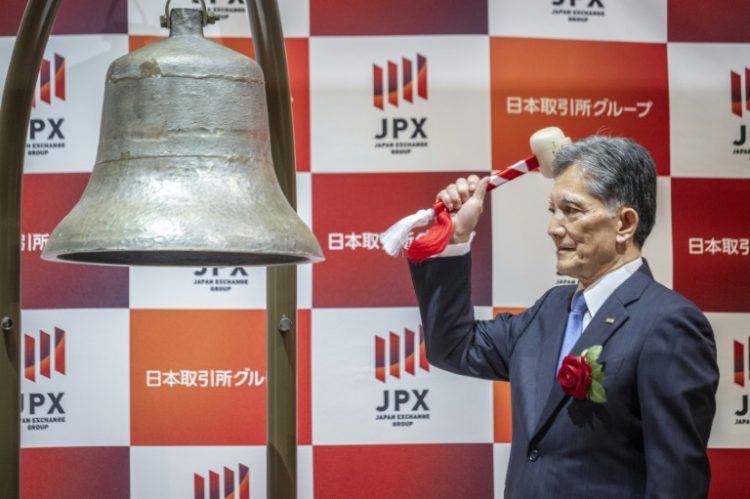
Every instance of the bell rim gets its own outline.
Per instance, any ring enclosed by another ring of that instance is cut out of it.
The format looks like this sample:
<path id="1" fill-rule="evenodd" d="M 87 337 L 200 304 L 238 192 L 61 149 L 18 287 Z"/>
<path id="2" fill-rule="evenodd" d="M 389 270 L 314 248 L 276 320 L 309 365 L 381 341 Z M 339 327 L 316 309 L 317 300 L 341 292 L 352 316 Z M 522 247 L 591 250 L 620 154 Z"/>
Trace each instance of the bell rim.
<path id="1" fill-rule="evenodd" d="M 290 265 L 298 265 L 319 263 L 325 260 L 325 255 L 312 253 L 285 253 L 281 252 L 201 250 L 173 249 L 130 250 L 106 249 L 99 250 L 42 252 L 42 259 L 61 263 L 106 266 L 143 267 L 264 267 Z"/>

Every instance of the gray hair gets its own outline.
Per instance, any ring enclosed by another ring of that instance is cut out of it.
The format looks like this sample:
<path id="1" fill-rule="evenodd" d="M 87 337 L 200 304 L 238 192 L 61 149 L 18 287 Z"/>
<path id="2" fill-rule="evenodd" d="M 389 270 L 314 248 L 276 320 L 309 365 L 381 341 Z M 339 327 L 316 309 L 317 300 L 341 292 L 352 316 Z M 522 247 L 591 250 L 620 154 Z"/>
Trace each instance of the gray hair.
<path id="1" fill-rule="evenodd" d="M 564 147 L 557 154 L 553 163 L 553 176 L 556 178 L 572 165 L 578 165 L 581 169 L 588 192 L 599 199 L 611 210 L 626 206 L 634 209 L 639 214 L 639 221 L 634 237 L 634 242 L 640 249 L 654 226 L 656 207 L 656 170 L 653 160 L 647 150 L 631 139 L 600 136 L 592 136 Z"/>

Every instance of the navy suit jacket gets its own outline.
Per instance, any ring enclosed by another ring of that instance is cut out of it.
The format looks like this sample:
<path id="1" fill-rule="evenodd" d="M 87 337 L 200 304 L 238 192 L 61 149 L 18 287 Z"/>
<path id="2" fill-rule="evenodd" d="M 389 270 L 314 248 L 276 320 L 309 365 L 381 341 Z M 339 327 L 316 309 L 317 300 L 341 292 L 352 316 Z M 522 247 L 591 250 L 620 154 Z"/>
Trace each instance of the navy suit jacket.
<path id="1" fill-rule="evenodd" d="M 475 321 L 470 295 L 470 254 L 458 257 L 438 258 L 410 266 L 425 332 L 427 356 L 431 364 L 455 373 L 489 379 L 511 381 L 512 413 L 512 444 L 505 489 L 505 498 L 660 498 L 673 499 L 706 498 L 711 474 L 705 449 L 715 411 L 715 393 L 719 378 L 713 332 L 704 315 L 687 299 L 654 281 L 646 263 L 613 292 L 591 321 L 571 353 L 577 355 L 592 345 L 604 346 L 599 361 L 604 367 L 607 402 L 602 404 L 578 400 L 564 394 L 556 378 L 556 366 L 575 285 L 551 288 L 531 308 L 517 315 L 499 314 L 493 320 Z"/>

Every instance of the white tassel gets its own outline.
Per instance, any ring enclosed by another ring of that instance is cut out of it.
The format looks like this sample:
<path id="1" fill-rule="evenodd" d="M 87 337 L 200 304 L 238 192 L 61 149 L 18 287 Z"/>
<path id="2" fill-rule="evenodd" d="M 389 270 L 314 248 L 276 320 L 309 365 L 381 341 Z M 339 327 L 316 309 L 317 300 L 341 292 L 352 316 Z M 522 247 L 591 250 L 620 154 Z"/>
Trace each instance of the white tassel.
<path id="1" fill-rule="evenodd" d="M 417 227 L 425 226 L 435 219 L 435 211 L 431 208 L 421 210 L 400 220 L 385 231 L 380 236 L 380 241 L 384 250 L 391 256 L 397 256 L 406 243 L 411 230 Z"/>

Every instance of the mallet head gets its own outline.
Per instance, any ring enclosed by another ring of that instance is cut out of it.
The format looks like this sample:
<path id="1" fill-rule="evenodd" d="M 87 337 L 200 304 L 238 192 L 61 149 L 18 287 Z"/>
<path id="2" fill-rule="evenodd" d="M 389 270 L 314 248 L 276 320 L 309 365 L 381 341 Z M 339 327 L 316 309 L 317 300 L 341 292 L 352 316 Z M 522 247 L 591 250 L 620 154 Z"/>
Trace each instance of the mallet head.
<path id="1" fill-rule="evenodd" d="M 571 139 L 565 136 L 561 129 L 557 127 L 546 127 L 535 132 L 530 138 L 530 146 L 531 150 L 536 157 L 539 163 L 539 170 L 545 178 L 553 178 L 553 171 L 552 166 L 554 158 L 558 151 L 564 146 L 572 143 Z"/>

